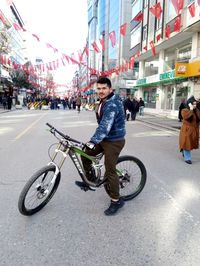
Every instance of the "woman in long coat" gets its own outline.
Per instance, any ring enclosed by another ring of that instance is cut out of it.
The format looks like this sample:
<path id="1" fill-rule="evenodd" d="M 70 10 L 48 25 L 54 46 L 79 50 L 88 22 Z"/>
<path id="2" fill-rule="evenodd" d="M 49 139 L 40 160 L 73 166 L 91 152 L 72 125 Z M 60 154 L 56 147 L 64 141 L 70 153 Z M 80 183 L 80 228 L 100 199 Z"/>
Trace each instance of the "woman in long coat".
<path id="1" fill-rule="evenodd" d="M 194 97 L 195 96 L 193 96 L 188 99 L 187 103 L 187 107 L 182 110 L 181 114 L 183 118 L 183 123 L 180 131 L 179 140 L 179 144 L 180 150 L 183 154 L 186 163 L 191 164 L 192 164 L 191 155 L 191 150 L 200 148 L 199 147 L 199 128 L 200 114 L 200 110 L 196 107 L 197 103 Z"/>

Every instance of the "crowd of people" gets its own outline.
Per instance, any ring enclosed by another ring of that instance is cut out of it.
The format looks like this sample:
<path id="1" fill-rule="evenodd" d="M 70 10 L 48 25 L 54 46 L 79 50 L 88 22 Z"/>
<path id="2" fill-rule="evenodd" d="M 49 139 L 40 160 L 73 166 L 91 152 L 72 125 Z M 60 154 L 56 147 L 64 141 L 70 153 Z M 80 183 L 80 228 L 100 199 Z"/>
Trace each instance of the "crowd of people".
<path id="1" fill-rule="evenodd" d="M 131 117 L 131 120 L 135 120 L 136 118 L 137 113 L 139 112 L 139 115 L 143 116 L 144 114 L 144 109 L 145 105 L 144 100 L 140 97 L 139 101 L 136 97 L 131 97 L 129 94 L 126 99 L 123 102 L 125 114 L 126 120 L 128 122 Z"/>

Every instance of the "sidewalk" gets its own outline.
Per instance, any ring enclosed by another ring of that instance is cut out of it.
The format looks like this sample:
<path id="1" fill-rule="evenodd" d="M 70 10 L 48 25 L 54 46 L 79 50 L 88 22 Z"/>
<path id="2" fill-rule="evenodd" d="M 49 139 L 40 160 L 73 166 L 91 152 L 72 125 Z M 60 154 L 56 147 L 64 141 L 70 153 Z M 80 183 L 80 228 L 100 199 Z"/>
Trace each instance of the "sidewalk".
<path id="1" fill-rule="evenodd" d="M 136 116 L 136 120 L 139 121 L 150 124 L 156 126 L 162 127 L 163 128 L 175 131 L 179 131 L 180 128 L 182 124 L 183 123 L 179 122 L 178 118 L 171 118 L 164 116 L 163 116 L 156 114 L 151 114 L 145 113 L 144 116 L 140 116 L 138 115 Z"/>

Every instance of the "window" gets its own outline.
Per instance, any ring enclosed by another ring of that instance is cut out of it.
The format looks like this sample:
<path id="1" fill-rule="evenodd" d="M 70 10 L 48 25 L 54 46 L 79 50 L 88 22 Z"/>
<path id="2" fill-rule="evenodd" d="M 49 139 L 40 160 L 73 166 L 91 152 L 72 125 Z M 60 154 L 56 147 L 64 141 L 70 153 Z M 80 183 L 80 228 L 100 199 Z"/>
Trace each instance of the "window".
<path id="1" fill-rule="evenodd" d="M 132 18 L 134 18 L 142 9 L 142 1 L 141 0 L 137 0 L 133 3 L 132 8 Z"/>
<path id="2" fill-rule="evenodd" d="M 136 45 L 140 43 L 141 39 L 141 27 L 139 24 L 131 33 L 131 49 L 136 46 Z"/>

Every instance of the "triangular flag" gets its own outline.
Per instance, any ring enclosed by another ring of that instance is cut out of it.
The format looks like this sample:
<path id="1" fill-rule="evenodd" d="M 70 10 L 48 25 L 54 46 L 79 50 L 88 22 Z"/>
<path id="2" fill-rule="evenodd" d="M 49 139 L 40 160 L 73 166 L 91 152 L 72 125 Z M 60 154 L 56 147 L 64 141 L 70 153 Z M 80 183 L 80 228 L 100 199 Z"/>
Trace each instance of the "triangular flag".
<path id="1" fill-rule="evenodd" d="M 195 15 L 195 2 L 193 2 L 189 7 L 188 5 L 188 9 L 192 17 L 196 16 Z"/>
<path id="2" fill-rule="evenodd" d="M 22 29 L 21 26 L 16 23 L 13 23 L 13 28 L 14 26 L 15 30 L 21 30 Z M 0 18 L 1 20 L 1 16 Z"/>
<path id="3" fill-rule="evenodd" d="M 116 35 L 115 31 L 111 31 L 109 34 L 109 36 L 111 43 L 111 44 L 113 48 L 116 44 Z"/>
<path id="4" fill-rule="evenodd" d="M 143 13 L 141 12 L 139 12 L 132 20 L 139 22 L 143 20 Z"/>
<path id="5" fill-rule="evenodd" d="M 86 56 L 89 56 L 89 51 L 87 46 L 86 48 L 85 46 L 84 51 L 86 54 Z"/>
<path id="6" fill-rule="evenodd" d="M 171 30 L 170 25 L 167 25 L 165 29 L 165 36 L 166 38 L 170 38 Z"/>
<path id="7" fill-rule="evenodd" d="M 157 42 L 159 42 L 159 41 L 161 38 L 161 34 L 158 34 L 156 37 Z"/>
<path id="8" fill-rule="evenodd" d="M 184 4 L 184 0 L 171 0 L 175 10 L 177 14 L 178 16 L 180 12 L 183 8 Z"/>
<path id="9" fill-rule="evenodd" d="M 180 15 L 177 17 L 176 18 L 174 21 L 174 32 L 179 32 L 181 27 L 181 16 Z"/>
<path id="10" fill-rule="evenodd" d="M 124 36 L 126 35 L 127 25 L 127 23 L 124 23 L 124 24 L 120 26 L 120 34 Z"/>
<path id="11" fill-rule="evenodd" d="M 146 51 L 147 51 L 148 47 L 147 49 L 147 45 L 142 48 Z"/>
<path id="12" fill-rule="evenodd" d="M 162 11 L 162 9 L 159 1 L 158 3 L 153 6 L 150 8 L 149 9 L 150 12 L 158 19 L 162 18 L 161 17 Z"/>
<path id="13" fill-rule="evenodd" d="M 154 44 L 154 42 L 152 41 L 148 44 L 150 44 L 153 56 L 157 55 L 156 54 L 156 50 Z"/>
<path id="14" fill-rule="evenodd" d="M 91 44 L 94 49 L 97 53 L 100 53 L 100 50 L 95 41 Z"/>

